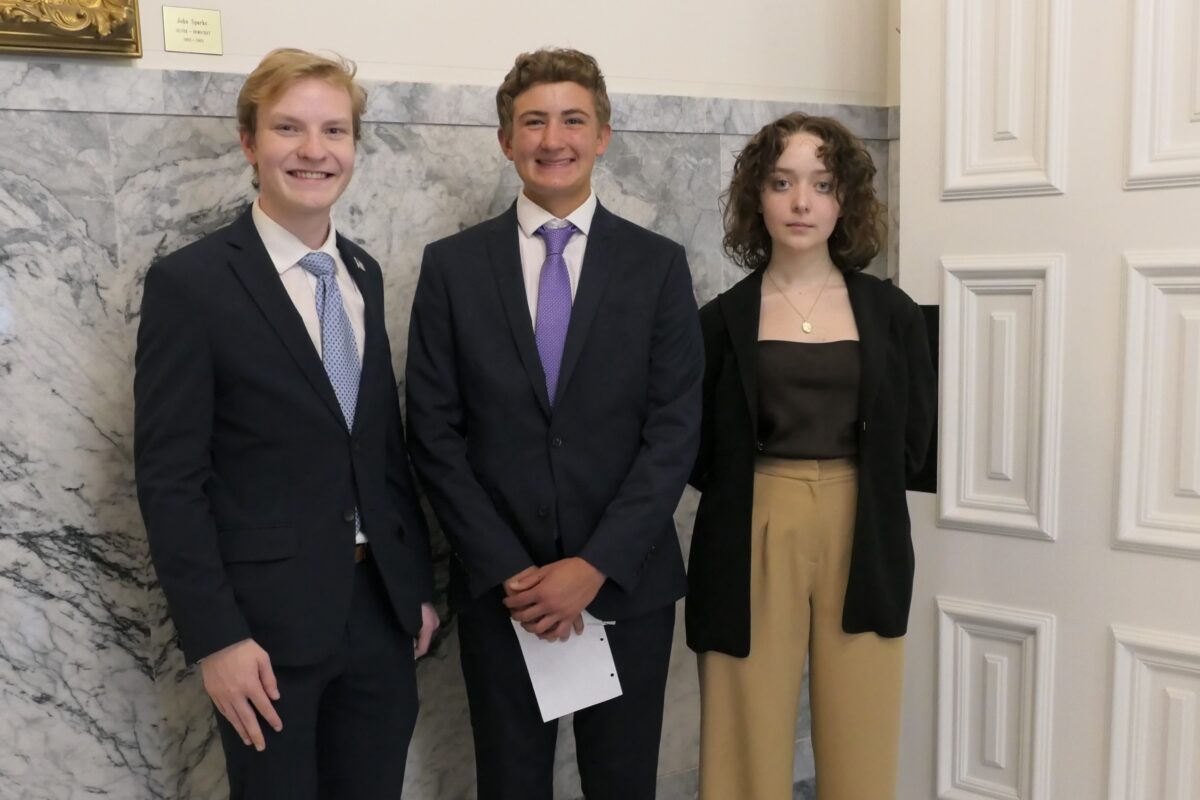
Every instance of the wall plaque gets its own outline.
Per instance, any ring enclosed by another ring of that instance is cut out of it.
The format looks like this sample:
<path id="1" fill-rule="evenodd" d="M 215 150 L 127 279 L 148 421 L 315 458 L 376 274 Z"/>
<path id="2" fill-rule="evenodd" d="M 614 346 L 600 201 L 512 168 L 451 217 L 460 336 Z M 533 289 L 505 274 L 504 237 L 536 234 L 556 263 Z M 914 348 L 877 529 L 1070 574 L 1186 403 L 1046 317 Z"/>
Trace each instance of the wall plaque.
<path id="1" fill-rule="evenodd" d="M 219 55 L 223 54 L 220 11 L 184 7 L 162 6 L 165 51 Z"/>

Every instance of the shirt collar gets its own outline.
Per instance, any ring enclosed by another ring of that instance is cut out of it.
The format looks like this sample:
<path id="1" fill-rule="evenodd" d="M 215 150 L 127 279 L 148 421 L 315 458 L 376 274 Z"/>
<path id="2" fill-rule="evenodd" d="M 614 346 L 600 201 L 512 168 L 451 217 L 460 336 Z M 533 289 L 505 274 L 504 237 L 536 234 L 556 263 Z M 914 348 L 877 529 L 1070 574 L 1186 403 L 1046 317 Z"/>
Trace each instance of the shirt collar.
<path id="1" fill-rule="evenodd" d="M 528 238 L 534 236 L 539 228 L 548 222 L 559 219 L 538 205 L 521 192 L 517 199 L 517 215 L 519 228 L 524 236 Z M 566 217 L 566 221 L 572 223 L 583 235 L 587 236 L 598 203 L 595 193 L 591 191 L 587 199 L 577 208 Z"/>
<path id="2" fill-rule="evenodd" d="M 293 234 L 266 214 L 261 208 L 257 198 L 252 206 L 252 219 L 262 241 L 278 273 L 283 273 L 294 266 L 305 256 L 313 251 Z M 341 261 L 336 244 L 336 230 L 331 218 L 328 236 L 318 251 L 326 253 L 331 256 L 336 264 Z"/>

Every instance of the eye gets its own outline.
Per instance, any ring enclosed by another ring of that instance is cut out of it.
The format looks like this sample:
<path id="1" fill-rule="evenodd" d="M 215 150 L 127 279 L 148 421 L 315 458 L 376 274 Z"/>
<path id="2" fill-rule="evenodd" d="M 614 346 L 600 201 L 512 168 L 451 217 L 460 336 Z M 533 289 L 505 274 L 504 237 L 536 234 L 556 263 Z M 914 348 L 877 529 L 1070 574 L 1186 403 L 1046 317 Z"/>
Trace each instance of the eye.
<path id="1" fill-rule="evenodd" d="M 532 128 L 539 127 L 543 125 L 543 120 L 536 118 L 531 118 L 524 121 L 524 127 Z"/>
<path id="2" fill-rule="evenodd" d="M 585 119 L 578 117 L 571 117 L 566 120 L 566 124 L 570 126 L 578 126 L 585 125 Z"/>
<path id="3" fill-rule="evenodd" d="M 827 194 L 833 191 L 833 185 L 831 181 L 819 181 L 815 185 L 816 190 L 823 194 Z"/>
<path id="4" fill-rule="evenodd" d="M 791 186 L 790 182 L 784 178 L 775 178 L 770 181 L 770 187 L 775 191 L 787 191 Z"/>
<path id="5" fill-rule="evenodd" d="M 277 123 L 273 128 L 274 130 L 282 132 L 292 132 L 296 131 L 296 126 L 291 123 Z"/>
<path id="6" fill-rule="evenodd" d="M 341 127 L 337 126 L 334 126 L 327 129 L 327 131 L 330 135 L 339 137 L 347 134 L 348 132 L 346 128 Z"/>

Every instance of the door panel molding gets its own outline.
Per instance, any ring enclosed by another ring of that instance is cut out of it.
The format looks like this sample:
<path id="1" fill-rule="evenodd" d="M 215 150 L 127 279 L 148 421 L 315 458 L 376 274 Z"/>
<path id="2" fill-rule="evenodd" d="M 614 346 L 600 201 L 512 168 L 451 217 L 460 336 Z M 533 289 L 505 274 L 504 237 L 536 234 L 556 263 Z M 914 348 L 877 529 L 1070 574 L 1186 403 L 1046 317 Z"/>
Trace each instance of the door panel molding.
<path id="1" fill-rule="evenodd" d="M 1130 252 L 1125 254 L 1126 286 L 1125 345 L 1122 418 L 1117 493 L 1117 528 L 1114 547 L 1200 559 L 1200 251 L 1174 252 Z"/>
<path id="2" fill-rule="evenodd" d="M 948 0 L 946 9 L 945 138 L 942 198 L 947 200 L 1056 194 L 1065 192 L 1067 95 L 1068 0 Z"/>
<path id="3" fill-rule="evenodd" d="M 1134 0 L 1130 131 L 1126 189 L 1143 189 L 1195 185 L 1200 184 L 1200 57 L 1200 6 L 1193 0 Z"/>
<path id="4" fill-rule="evenodd" d="M 1200 788 L 1200 739 L 1196 733 L 1200 722 L 1200 638 L 1114 625 L 1112 631 L 1115 645 L 1110 748 L 1109 800 L 1192 800 Z"/>
<path id="5" fill-rule="evenodd" d="M 1046 800 L 1051 794 L 1051 744 L 1055 634 L 1055 617 L 1050 614 L 939 596 L 937 793 L 939 800 L 994 800 L 1001 797 L 1016 800 Z"/>
<path id="6" fill-rule="evenodd" d="M 939 526 L 1050 540 L 1056 537 L 1058 494 L 1062 304 L 1065 256 L 1058 253 L 943 257 L 939 455 Z"/>

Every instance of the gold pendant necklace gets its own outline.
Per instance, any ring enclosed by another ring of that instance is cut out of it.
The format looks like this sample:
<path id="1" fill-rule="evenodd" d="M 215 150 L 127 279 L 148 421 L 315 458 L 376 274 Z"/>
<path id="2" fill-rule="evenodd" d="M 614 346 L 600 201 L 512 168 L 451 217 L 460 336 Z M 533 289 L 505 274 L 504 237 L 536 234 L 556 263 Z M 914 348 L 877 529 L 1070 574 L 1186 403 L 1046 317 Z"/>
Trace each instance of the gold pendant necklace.
<path id="1" fill-rule="evenodd" d="M 802 321 L 801 329 L 806 334 L 811 334 L 813 330 L 813 326 L 809 320 L 821 298 L 835 267 L 830 267 L 814 301 L 809 310 L 807 315 L 800 312 L 777 282 L 773 278 L 768 270 L 764 268 L 764 274 L 773 286 L 781 295 L 790 308 L 799 316 Z"/>

